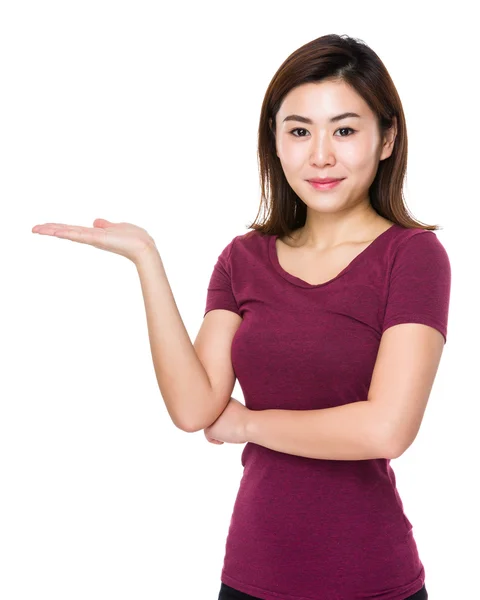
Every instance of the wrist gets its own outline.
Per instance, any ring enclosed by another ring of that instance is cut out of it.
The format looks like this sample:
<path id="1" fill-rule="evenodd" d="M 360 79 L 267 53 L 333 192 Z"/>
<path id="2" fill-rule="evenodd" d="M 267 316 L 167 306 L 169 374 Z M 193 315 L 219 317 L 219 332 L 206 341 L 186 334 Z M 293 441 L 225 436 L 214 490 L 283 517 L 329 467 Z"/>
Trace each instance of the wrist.
<path id="1" fill-rule="evenodd" d="M 152 242 L 145 247 L 133 260 L 134 263 L 138 270 L 145 265 L 151 264 L 153 262 L 157 262 L 162 259 L 159 254 L 158 250 L 154 242 Z"/>
<path id="2" fill-rule="evenodd" d="M 256 436 L 256 432 L 258 428 L 258 421 L 259 415 L 261 411 L 248 410 L 245 426 L 245 438 L 246 442 L 250 442 L 255 443 Z"/>

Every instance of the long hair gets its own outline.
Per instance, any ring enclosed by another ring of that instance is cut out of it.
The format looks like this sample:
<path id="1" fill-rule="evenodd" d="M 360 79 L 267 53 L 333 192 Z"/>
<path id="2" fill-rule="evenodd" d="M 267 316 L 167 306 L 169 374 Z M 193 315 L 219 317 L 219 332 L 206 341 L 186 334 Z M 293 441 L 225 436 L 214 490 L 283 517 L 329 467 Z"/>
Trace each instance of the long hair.
<path id="1" fill-rule="evenodd" d="M 307 206 L 289 185 L 276 152 L 275 133 L 276 116 L 284 98 L 293 88 L 308 82 L 343 81 L 352 87 L 364 99 L 376 116 L 381 136 L 393 125 L 393 117 L 396 117 L 397 132 L 392 153 L 388 158 L 380 161 L 375 178 L 369 189 L 370 202 L 374 210 L 381 216 L 406 228 L 420 228 L 428 230 L 443 229 L 438 225 L 426 225 L 414 219 L 407 207 L 403 192 L 407 163 L 407 134 L 405 118 L 399 95 L 385 66 L 376 53 L 361 40 L 344 35 L 330 34 L 318 38 L 304 45 L 292 53 L 277 70 L 266 91 L 261 109 L 258 133 L 258 161 L 261 189 L 261 202 L 255 221 L 247 227 L 265 234 L 288 235 L 306 223 Z M 259 220 L 263 208 L 264 216 Z"/>

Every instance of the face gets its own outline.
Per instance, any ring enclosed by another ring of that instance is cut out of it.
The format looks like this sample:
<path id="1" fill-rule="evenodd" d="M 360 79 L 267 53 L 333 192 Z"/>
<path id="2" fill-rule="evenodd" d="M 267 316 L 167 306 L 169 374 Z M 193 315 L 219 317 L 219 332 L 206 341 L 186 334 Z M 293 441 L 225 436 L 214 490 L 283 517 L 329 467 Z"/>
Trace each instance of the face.
<path id="1" fill-rule="evenodd" d="M 369 202 L 368 192 L 377 172 L 379 161 L 389 157 L 392 153 L 395 134 L 395 123 L 385 139 L 381 139 L 375 115 L 360 95 L 344 82 L 324 81 L 304 84 L 290 91 L 284 99 L 276 117 L 276 150 L 286 178 L 291 187 L 310 209 L 333 212 Z M 342 182 L 330 189 L 316 189 L 306 180 L 323 177 L 344 178 Z M 331 123 L 331 118 L 346 112 L 358 113 L 359 117 L 346 117 Z M 311 122 L 299 121 L 298 116 L 308 118 Z M 296 115 L 293 119 L 284 120 L 291 115 Z"/>

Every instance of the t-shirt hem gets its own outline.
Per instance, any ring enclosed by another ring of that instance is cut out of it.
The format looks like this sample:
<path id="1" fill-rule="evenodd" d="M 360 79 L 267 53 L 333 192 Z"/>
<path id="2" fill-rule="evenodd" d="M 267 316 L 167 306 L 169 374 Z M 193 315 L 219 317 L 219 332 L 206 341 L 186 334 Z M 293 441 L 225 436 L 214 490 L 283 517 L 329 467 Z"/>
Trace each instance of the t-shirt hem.
<path id="1" fill-rule="evenodd" d="M 237 306 L 229 305 L 222 303 L 216 303 L 218 304 L 213 304 L 208 307 L 205 311 L 204 313 L 204 317 L 205 317 L 207 313 L 213 310 L 221 309 L 230 311 L 240 316 L 242 316 Z"/>
<path id="2" fill-rule="evenodd" d="M 273 598 L 280 600 L 319 600 L 318 597 L 299 596 L 287 594 L 278 593 L 270 590 L 266 590 L 240 581 L 230 576 L 223 570 L 221 576 L 221 582 L 243 593 L 258 597 L 265 595 L 268 599 Z M 417 592 L 422 588 L 425 582 L 425 578 L 421 574 L 409 587 L 394 595 L 388 595 L 378 596 L 378 600 L 403 600 Z"/>
<path id="3" fill-rule="evenodd" d="M 447 340 L 447 332 L 445 326 L 441 323 L 430 318 L 426 318 L 425 316 L 411 316 L 407 317 L 403 316 L 388 321 L 383 324 L 382 333 L 391 327 L 399 324 L 410 323 L 422 324 L 427 325 L 438 330 L 442 334 L 444 338 L 444 344 Z"/>

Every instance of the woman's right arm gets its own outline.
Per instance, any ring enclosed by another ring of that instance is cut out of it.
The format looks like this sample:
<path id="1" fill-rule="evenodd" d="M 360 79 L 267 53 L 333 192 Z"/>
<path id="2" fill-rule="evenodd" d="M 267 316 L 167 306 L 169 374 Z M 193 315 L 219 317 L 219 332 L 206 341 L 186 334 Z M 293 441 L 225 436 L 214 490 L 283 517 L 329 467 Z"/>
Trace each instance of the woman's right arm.
<path id="1" fill-rule="evenodd" d="M 155 245 L 144 252 L 135 264 L 139 275 L 145 306 L 150 345 L 157 381 L 168 412 L 174 424 L 184 431 L 193 432 L 208 427 L 222 413 L 230 398 L 235 380 L 230 359 L 231 340 L 241 321 L 240 317 L 229 311 L 215 311 L 216 327 L 207 334 L 205 328 L 202 338 L 203 351 L 212 368 L 211 376 L 215 379 L 213 388 L 207 371 L 192 344 L 179 312 L 159 253 Z M 213 313 L 203 320 L 213 323 Z"/>
<path id="2" fill-rule="evenodd" d="M 207 428 L 217 419 L 229 403 L 235 380 L 231 359 L 231 342 L 242 320 L 240 316 L 231 311 L 222 309 L 210 310 L 205 317 L 193 347 L 179 313 L 159 254 L 153 239 L 145 229 L 130 223 L 115 223 L 99 218 L 94 220 L 93 227 L 88 227 L 50 222 L 33 226 L 32 233 L 58 237 L 82 244 L 89 244 L 99 249 L 124 256 L 134 263 L 140 278 L 146 311 L 149 339 L 157 381 L 171 419 L 178 428 L 189 432 Z"/>

